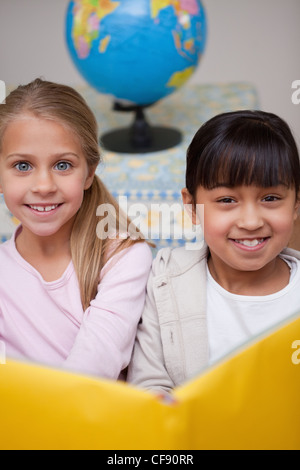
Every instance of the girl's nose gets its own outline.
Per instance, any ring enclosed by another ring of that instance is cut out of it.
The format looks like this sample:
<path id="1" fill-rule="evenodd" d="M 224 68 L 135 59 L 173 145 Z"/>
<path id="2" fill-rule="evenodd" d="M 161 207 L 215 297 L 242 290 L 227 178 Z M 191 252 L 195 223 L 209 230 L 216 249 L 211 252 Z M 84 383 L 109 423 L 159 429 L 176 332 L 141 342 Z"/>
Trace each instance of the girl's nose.
<path id="1" fill-rule="evenodd" d="M 260 211 L 256 205 L 248 204 L 250 205 L 245 205 L 241 210 L 239 214 L 239 216 L 237 224 L 239 228 L 244 229 L 250 231 L 254 231 L 260 229 L 264 224 L 263 218 L 260 212 Z"/>
<path id="2" fill-rule="evenodd" d="M 32 190 L 34 193 L 38 193 L 42 195 L 47 195 L 55 192 L 57 189 L 54 177 L 53 176 L 49 171 L 44 170 L 36 173 L 33 185 Z"/>

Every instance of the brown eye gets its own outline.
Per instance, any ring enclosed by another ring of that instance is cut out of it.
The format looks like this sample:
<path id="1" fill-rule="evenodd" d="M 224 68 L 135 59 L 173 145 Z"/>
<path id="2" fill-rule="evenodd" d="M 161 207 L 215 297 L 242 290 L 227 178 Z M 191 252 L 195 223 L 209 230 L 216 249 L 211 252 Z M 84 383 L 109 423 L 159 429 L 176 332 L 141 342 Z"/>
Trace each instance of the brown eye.
<path id="1" fill-rule="evenodd" d="M 223 198 L 219 200 L 218 201 L 218 202 L 226 204 L 234 203 L 235 202 L 234 199 L 227 197 L 229 198 Z"/>
<path id="2" fill-rule="evenodd" d="M 263 201 L 268 202 L 272 202 L 280 200 L 281 199 L 277 196 L 271 195 L 267 196 L 263 199 Z"/>

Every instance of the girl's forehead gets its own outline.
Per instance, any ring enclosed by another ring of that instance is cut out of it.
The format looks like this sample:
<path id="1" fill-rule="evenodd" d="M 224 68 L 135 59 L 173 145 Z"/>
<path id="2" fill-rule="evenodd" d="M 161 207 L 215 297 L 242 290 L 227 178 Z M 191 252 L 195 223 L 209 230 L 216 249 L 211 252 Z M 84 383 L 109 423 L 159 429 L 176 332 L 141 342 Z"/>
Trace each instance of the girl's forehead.
<path id="1" fill-rule="evenodd" d="M 20 122 L 20 123 L 27 122 L 35 122 L 44 119 L 32 113 L 27 111 L 23 111 L 15 115 L 15 116 L 8 120 L 8 122 L 6 126 L 6 128 L 12 124 L 14 124 Z"/>
<path id="2" fill-rule="evenodd" d="M 44 116 L 27 111 L 25 111 L 15 115 L 12 119 L 8 121 L 8 125 L 18 123 L 18 122 L 22 123 L 26 122 L 31 123 L 47 123 L 51 124 L 54 123 L 58 125 L 62 126 L 71 130 L 70 126 L 69 126 L 61 120 L 60 120 L 54 116 L 48 115 L 50 116 Z"/>
<path id="3" fill-rule="evenodd" d="M 40 125 L 42 130 L 46 130 L 50 128 L 53 130 L 57 129 L 59 132 L 63 132 L 70 135 L 71 134 L 73 139 L 76 139 L 79 144 L 80 140 L 80 137 L 72 126 L 62 120 L 59 119 L 54 116 L 44 116 L 36 115 L 30 112 L 23 112 L 15 116 L 15 117 L 8 121 L 7 125 L 6 125 L 2 135 L 2 140 L 5 135 L 7 130 L 11 130 L 13 128 L 17 131 L 25 126 L 30 129 L 32 124 L 33 127 Z"/>
<path id="4" fill-rule="evenodd" d="M 54 120 L 50 120 L 29 114 L 23 114 L 9 123 L 3 133 L 1 140 L 1 148 L 4 153 L 33 153 L 37 152 L 37 154 L 44 153 L 58 152 L 62 149 L 71 150 L 77 153 L 83 154 L 82 147 L 80 140 L 70 128 Z"/>

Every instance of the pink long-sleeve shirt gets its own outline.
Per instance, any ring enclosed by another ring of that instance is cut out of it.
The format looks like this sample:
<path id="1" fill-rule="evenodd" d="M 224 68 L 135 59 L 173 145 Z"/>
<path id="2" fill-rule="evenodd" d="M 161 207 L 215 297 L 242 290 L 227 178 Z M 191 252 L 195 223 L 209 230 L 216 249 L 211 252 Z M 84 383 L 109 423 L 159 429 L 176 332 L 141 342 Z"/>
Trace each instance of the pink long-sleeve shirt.
<path id="1" fill-rule="evenodd" d="M 72 261 L 60 279 L 52 282 L 46 282 L 37 270 L 21 257 L 15 246 L 16 233 L 10 240 L 0 246 L 0 339 L 5 345 L 6 357 L 19 360 L 27 360 L 47 365 L 117 380 L 121 370 L 127 367 L 130 360 L 138 323 L 144 306 L 146 285 L 152 261 L 152 252 L 146 243 L 138 243 L 125 250 L 111 259 L 102 270 L 96 298 L 91 303 L 89 308 L 84 312 L 81 303 L 78 282 Z"/>

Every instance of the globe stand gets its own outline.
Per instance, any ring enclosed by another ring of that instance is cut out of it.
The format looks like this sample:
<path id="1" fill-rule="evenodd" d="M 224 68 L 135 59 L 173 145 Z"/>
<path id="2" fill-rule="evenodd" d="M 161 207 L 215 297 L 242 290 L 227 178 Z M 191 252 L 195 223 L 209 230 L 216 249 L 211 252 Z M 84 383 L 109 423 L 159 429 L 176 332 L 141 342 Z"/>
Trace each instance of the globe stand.
<path id="1" fill-rule="evenodd" d="M 108 150 L 119 153 L 146 153 L 155 152 L 168 149 L 177 145 L 182 141 L 182 135 L 178 130 L 164 127 L 151 126 L 147 121 L 145 116 L 144 109 L 149 106 L 127 106 L 120 103 L 116 102 L 113 109 L 116 111 L 127 112 L 135 112 L 135 118 L 133 123 L 130 127 L 113 130 L 105 134 L 101 137 L 101 142 L 106 150 Z"/>

